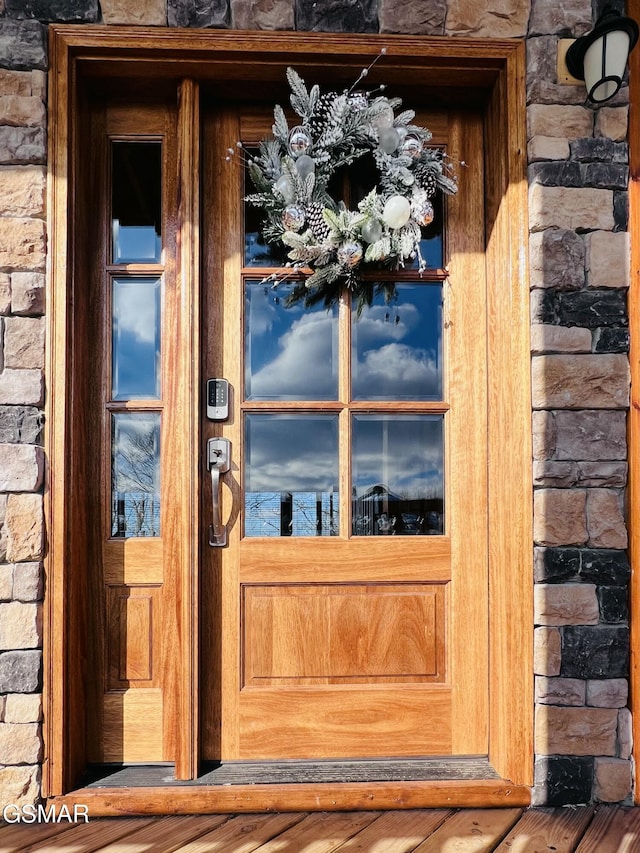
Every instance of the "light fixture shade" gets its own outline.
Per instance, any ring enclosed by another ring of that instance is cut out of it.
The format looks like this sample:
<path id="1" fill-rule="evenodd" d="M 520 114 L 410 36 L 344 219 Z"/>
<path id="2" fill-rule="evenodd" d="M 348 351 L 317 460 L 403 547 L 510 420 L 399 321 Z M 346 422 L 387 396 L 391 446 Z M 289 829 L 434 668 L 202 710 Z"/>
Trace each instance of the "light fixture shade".
<path id="1" fill-rule="evenodd" d="M 596 39 L 587 49 L 584 56 L 584 77 L 588 98 L 595 103 L 600 103 L 608 100 L 616 94 L 621 86 L 626 66 L 629 50 L 630 38 L 627 32 L 620 30 L 613 30 Z"/>
<path id="2" fill-rule="evenodd" d="M 592 31 L 572 44 L 567 53 L 566 60 L 568 69 L 574 77 L 585 80 L 588 97 L 592 102 L 600 104 L 610 99 L 617 93 L 621 86 L 629 53 L 638 40 L 639 27 L 633 19 L 625 17 L 611 7 L 607 7 L 597 21 Z"/>

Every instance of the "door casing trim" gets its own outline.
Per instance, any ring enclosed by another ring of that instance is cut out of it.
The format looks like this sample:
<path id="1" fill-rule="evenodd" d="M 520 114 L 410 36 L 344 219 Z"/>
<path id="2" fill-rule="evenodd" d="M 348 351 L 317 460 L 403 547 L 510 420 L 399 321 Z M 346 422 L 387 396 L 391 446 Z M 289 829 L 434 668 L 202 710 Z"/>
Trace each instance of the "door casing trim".
<path id="1" fill-rule="evenodd" d="M 533 674 L 531 409 L 527 247 L 528 237 L 526 165 L 525 55 L 523 41 L 288 33 L 55 25 L 50 26 L 48 201 L 49 252 L 47 281 L 46 446 L 48 465 L 45 492 L 45 517 L 48 539 L 44 617 L 44 740 L 43 795 L 53 798 L 76 788 L 84 763 L 81 718 L 83 681 L 78 663 L 82 641 L 81 570 L 83 533 L 74 528 L 71 498 L 76 487 L 72 457 L 74 423 L 79 416 L 69 373 L 74 351 L 72 311 L 75 266 L 74 195 L 82 153 L 77 145 L 82 81 L 89 78 L 138 79 L 181 87 L 184 117 L 197 114 L 197 86 L 186 78 L 220 81 L 220 87 L 279 81 L 290 63 L 327 77 L 352 80 L 386 45 L 385 78 L 412 79 L 444 99 L 471 84 L 484 98 L 486 158 L 486 254 L 489 331 L 489 471 L 488 516 L 491 520 L 489 560 L 490 611 L 495 617 L 490 634 L 489 759 L 510 790 L 522 791 L 533 782 Z M 179 620 L 177 688 L 181 693 L 181 728 L 176 734 L 178 778 L 191 778 L 197 770 L 197 547 L 188 546 L 179 552 Z M 198 342 L 197 185 L 195 177 L 190 196 L 183 201 L 185 221 L 191 222 L 179 256 L 181 286 L 190 311 L 185 311 L 180 328 L 185 341 Z M 181 475 L 188 496 L 180 521 L 180 535 L 198 542 L 197 495 L 198 465 L 194 458 Z M 196 358 L 184 368 L 182 397 L 178 402 L 197 436 L 199 378 Z M 460 783 L 469 796 L 460 803 L 497 804 L 485 782 L 471 790 Z M 186 134 L 180 143 L 183 176 L 197 154 L 197 137 Z M 260 796 L 253 789 L 250 809 L 269 808 L 277 792 Z M 345 788 L 342 808 L 361 807 L 362 792 L 348 795 Z M 163 789 L 161 812 L 170 811 L 174 789 Z"/>

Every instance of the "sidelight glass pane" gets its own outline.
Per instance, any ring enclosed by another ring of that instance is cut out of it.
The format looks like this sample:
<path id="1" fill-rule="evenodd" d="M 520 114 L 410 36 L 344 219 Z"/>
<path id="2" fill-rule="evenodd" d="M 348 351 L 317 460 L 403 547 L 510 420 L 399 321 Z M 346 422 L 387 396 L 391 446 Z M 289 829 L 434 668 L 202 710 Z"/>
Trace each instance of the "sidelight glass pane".
<path id="1" fill-rule="evenodd" d="M 322 305 L 306 309 L 300 305 L 288 306 L 287 299 L 294 287 L 295 283 L 283 283 L 274 288 L 271 283 L 263 284 L 257 281 L 245 282 L 245 399 L 253 400 L 336 400 L 338 395 L 337 351 L 338 347 L 338 319 L 336 305 L 328 310 Z"/>
<path id="2" fill-rule="evenodd" d="M 116 141 L 112 143 L 112 207 L 113 263 L 155 263 L 160 261 L 162 248 L 161 215 L 162 177 L 161 154 L 161 142 L 136 142 Z"/>
<path id="3" fill-rule="evenodd" d="M 112 519 L 111 528 L 113 537 L 121 538 L 138 537 L 156 537 L 160 535 L 160 414 L 156 413 L 112 414 L 112 478 L 111 493 Z"/>
<path id="4" fill-rule="evenodd" d="M 161 282 L 160 278 L 115 278 L 113 283 L 112 356 L 112 399 L 117 400 L 149 398 L 160 399 L 160 325 L 161 313 L 160 304 Z"/>
<path id="5" fill-rule="evenodd" d="M 371 306 L 364 308 L 360 315 L 352 312 L 352 397 L 356 400 L 441 400 L 443 393 L 442 348 L 442 284 L 438 283 L 396 284 L 396 292 L 391 302 L 386 303 L 383 294 L 376 295 Z"/>
<path id="6" fill-rule="evenodd" d="M 354 415 L 352 425 L 353 446 L 352 465 L 353 490 L 352 505 L 353 535 L 407 535 L 442 534 L 444 529 L 444 486 L 443 415 L 379 415 Z"/>
<path id="7" fill-rule="evenodd" d="M 325 536 L 338 535 L 339 526 L 338 463 L 338 417 L 334 415 L 262 415 L 252 414 L 245 417 L 245 475 L 244 524 L 245 536 Z"/>

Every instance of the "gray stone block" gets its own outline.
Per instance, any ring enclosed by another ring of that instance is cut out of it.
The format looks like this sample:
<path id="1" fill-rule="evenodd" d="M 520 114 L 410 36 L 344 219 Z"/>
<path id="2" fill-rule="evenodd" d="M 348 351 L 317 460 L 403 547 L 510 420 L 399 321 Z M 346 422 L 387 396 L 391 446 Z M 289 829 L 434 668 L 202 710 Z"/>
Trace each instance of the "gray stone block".
<path id="1" fill-rule="evenodd" d="M 41 652 L 33 650 L 25 651 L 10 651 L 0 654 L 0 693 L 30 693 L 38 691 L 40 687 Z"/>
<path id="2" fill-rule="evenodd" d="M 46 29 L 43 24 L 37 21 L 30 21 L 0 20 L 0 67 L 16 70 L 30 70 L 35 69 L 46 70 L 48 66 L 46 39 Z"/>
<path id="3" fill-rule="evenodd" d="M 25 444 L 42 444 L 42 431 L 44 416 L 40 410 L 34 407 L 10 406 L 0 406 L 0 443 Z"/>
<path id="4" fill-rule="evenodd" d="M 94 23 L 99 21 L 99 9 L 98 0 L 4 0 L 4 16 L 21 20 L 37 20 L 43 22 Z"/>
<path id="5" fill-rule="evenodd" d="M 229 0 L 168 0 L 167 17 L 169 26 L 181 27 L 216 28 L 229 28 L 231 19 L 230 6 Z"/>
<path id="6" fill-rule="evenodd" d="M 356 33 L 377 33 L 379 29 L 376 0 L 317 0 L 313 2 L 309 0 L 296 0 L 296 28 L 301 31 L 337 32 Z"/>

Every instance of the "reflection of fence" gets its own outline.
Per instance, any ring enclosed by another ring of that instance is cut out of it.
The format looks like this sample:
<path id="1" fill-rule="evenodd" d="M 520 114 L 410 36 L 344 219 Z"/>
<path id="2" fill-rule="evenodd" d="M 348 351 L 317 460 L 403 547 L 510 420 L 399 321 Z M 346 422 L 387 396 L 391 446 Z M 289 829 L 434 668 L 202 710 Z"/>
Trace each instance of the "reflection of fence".
<path id="1" fill-rule="evenodd" d="M 384 486 L 376 486 L 353 500 L 353 534 L 366 536 L 377 535 L 435 535 L 443 532 L 443 498 L 422 498 L 406 499 L 389 491 Z"/>
<path id="2" fill-rule="evenodd" d="M 160 535 L 160 504 L 159 495 L 147 492 L 115 492 L 112 509 L 112 536 L 120 538 L 139 537 L 156 537 Z"/>
<path id="3" fill-rule="evenodd" d="M 338 494 L 333 492 L 315 492 L 289 492 L 250 492 L 245 494 L 245 536 L 326 536 L 339 535 Z"/>

